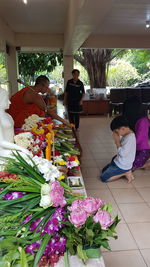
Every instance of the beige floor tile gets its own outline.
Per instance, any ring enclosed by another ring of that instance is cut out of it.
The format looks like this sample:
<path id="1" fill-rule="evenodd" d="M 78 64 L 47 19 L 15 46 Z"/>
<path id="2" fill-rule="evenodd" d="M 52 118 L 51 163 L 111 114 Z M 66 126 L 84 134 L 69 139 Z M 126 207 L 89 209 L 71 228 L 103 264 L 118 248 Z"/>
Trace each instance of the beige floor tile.
<path id="1" fill-rule="evenodd" d="M 114 154 L 110 155 L 110 153 L 106 152 L 103 153 L 99 152 L 100 153 L 96 152 L 92 154 L 93 158 L 96 159 L 106 159 L 107 161 L 107 163 L 109 163 L 113 155 Z"/>
<path id="2" fill-rule="evenodd" d="M 150 249 L 142 249 L 144 250 L 140 250 L 145 261 L 148 267 L 150 267 Z"/>
<path id="3" fill-rule="evenodd" d="M 83 151 L 82 156 L 82 160 L 93 160 L 94 158 L 92 154 L 88 152 L 89 153 L 87 153 Z"/>
<path id="4" fill-rule="evenodd" d="M 97 167 L 97 165 L 96 161 L 93 159 L 94 160 L 82 159 L 82 167 L 84 168 L 88 167 L 86 168 L 91 167 Z"/>
<path id="5" fill-rule="evenodd" d="M 100 176 L 99 170 L 97 167 L 93 168 L 95 167 L 91 168 L 93 167 L 89 168 L 84 168 L 83 166 L 82 171 L 83 178 L 96 178 Z"/>
<path id="6" fill-rule="evenodd" d="M 108 152 L 106 150 L 102 150 L 100 147 L 96 146 L 97 147 L 90 147 L 90 151 L 92 152 L 93 156 L 96 154 L 103 154 Z"/>
<path id="7" fill-rule="evenodd" d="M 141 176 L 137 176 L 136 172 L 135 174 L 134 172 L 135 180 L 133 180 L 132 184 L 133 182 L 133 184 L 136 188 L 141 187 L 150 187 L 150 174 L 149 172 L 149 176 L 145 175 Z"/>
<path id="8" fill-rule="evenodd" d="M 133 184 L 131 183 L 127 183 L 127 179 L 123 178 L 122 178 L 120 179 L 119 179 L 115 181 L 107 183 L 109 188 L 110 188 L 111 191 L 111 188 L 133 188 Z"/>
<path id="9" fill-rule="evenodd" d="M 150 202 L 150 187 L 148 188 L 137 188 L 137 190 L 146 202 Z"/>
<path id="10" fill-rule="evenodd" d="M 122 221 L 120 221 L 119 224 L 124 223 L 125 223 L 125 221 L 123 217 L 117 204 L 115 203 L 111 203 L 112 205 L 112 214 L 111 212 L 112 216 L 112 217 L 116 217 L 118 214 L 118 218 Z"/>
<path id="11" fill-rule="evenodd" d="M 134 173 L 137 177 L 141 177 L 149 175 L 148 176 L 150 175 L 150 170 L 139 169 L 134 172 Z"/>
<path id="12" fill-rule="evenodd" d="M 131 250 L 133 251 L 128 251 L 110 252 L 105 252 L 101 255 L 103 255 L 106 267 L 146 267 L 146 265 L 139 251 L 137 250 Z"/>
<path id="13" fill-rule="evenodd" d="M 106 159 L 95 159 L 95 161 L 97 165 L 97 167 L 101 169 L 105 167 L 108 163 L 108 160 Z"/>
<path id="14" fill-rule="evenodd" d="M 87 190 L 87 195 L 90 196 L 97 197 L 103 200 L 104 202 L 105 200 L 107 204 L 110 203 L 112 204 L 115 203 L 115 202 L 112 196 L 110 191 L 107 189 L 94 190 L 90 189 L 91 190 Z"/>
<path id="15" fill-rule="evenodd" d="M 121 188 L 120 189 L 118 188 L 111 188 L 111 191 L 117 203 L 129 203 L 144 202 L 143 198 L 140 195 L 134 188 L 123 188 L 125 189 Z"/>
<path id="16" fill-rule="evenodd" d="M 96 178 L 93 178 L 89 179 L 84 179 L 86 189 L 89 190 L 93 189 L 98 190 L 96 189 L 106 188 L 107 190 L 107 184 L 102 182 Z"/>
<path id="17" fill-rule="evenodd" d="M 133 236 L 137 243 L 137 244 L 140 249 L 145 249 L 149 248 L 150 250 L 150 223 L 131 223 L 133 224 L 128 224 L 128 225 Z"/>
<path id="18" fill-rule="evenodd" d="M 111 250 L 114 251 L 126 250 L 137 249 L 137 247 L 136 243 L 129 230 L 126 224 L 124 223 L 119 223 L 116 229 L 117 235 L 118 235 L 118 239 L 114 240 L 116 239 L 110 238 L 110 242 L 109 242 Z M 106 251 L 105 249 L 103 250 L 103 249 L 101 250 Z"/>
<path id="19" fill-rule="evenodd" d="M 150 222 L 150 209 L 146 203 L 129 203 L 127 204 L 118 204 L 120 210 L 124 218 L 127 223 L 137 222 Z"/>

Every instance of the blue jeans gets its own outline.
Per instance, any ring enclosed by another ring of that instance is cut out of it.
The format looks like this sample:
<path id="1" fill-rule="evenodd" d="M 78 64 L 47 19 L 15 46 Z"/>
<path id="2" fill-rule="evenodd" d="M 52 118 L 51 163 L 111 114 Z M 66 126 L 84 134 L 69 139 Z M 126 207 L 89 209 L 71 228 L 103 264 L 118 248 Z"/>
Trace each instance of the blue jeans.
<path id="1" fill-rule="evenodd" d="M 123 174 L 129 171 L 130 170 L 125 170 L 121 169 L 116 165 L 114 161 L 113 161 L 107 165 L 102 169 L 102 173 L 100 179 L 101 177 L 102 182 L 107 182 L 109 179 L 110 178 L 117 175 Z"/>

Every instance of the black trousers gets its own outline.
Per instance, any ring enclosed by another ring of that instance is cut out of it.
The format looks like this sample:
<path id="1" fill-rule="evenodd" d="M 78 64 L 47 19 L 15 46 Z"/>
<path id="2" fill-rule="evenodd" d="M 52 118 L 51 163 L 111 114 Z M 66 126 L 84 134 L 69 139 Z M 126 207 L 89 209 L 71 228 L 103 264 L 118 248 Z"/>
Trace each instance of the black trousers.
<path id="1" fill-rule="evenodd" d="M 76 129 L 80 128 L 79 127 L 80 114 L 78 113 L 73 113 L 68 111 L 69 121 L 69 122 L 74 124 Z"/>

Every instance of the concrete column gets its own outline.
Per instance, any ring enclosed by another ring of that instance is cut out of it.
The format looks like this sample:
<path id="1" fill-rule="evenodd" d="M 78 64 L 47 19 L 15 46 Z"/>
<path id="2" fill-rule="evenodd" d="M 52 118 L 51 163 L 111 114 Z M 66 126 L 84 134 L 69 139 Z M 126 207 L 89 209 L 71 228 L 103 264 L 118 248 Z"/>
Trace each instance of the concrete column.
<path id="1" fill-rule="evenodd" d="M 6 65 L 8 77 L 8 84 L 9 88 L 10 96 L 17 92 L 18 90 L 18 85 L 17 81 L 18 75 L 18 68 L 17 59 L 16 48 L 13 46 L 9 45 L 6 50 Z"/>
<path id="2" fill-rule="evenodd" d="M 65 55 L 64 58 L 64 88 L 65 88 L 67 81 L 72 78 L 72 74 L 71 73 L 73 69 L 73 55 Z"/>

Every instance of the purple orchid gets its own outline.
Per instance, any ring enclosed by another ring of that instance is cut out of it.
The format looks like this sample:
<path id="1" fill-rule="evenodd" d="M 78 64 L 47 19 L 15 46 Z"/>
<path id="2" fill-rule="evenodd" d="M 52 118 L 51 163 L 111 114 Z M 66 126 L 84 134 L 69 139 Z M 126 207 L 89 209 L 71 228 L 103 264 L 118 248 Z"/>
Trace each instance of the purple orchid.
<path id="1" fill-rule="evenodd" d="M 34 254 L 36 249 L 40 247 L 40 242 L 35 242 L 33 243 L 28 246 L 27 246 L 25 251 L 27 252 L 25 253 L 29 253 Z"/>
<path id="2" fill-rule="evenodd" d="M 25 224 L 30 220 L 32 216 L 26 216 L 24 221 L 19 224 Z"/>
<path id="3" fill-rule="evenodd" d="M 50 234 L 58 231 L 59 229 L 59 223 L 57 218 L 53 218 L 51 219 L 50 219 L 44 228 L 45 233 Z"/>
<path id="4" fill-rule="evenodd" d="M 3 200 L 13 200 L 24 196 L 26 194 L 23 192 L 17 192 L 19 191 L 16 192 L 6 193 L 3 198 Z"/>
<path id="5" fill-rule="evenodd" d="M 37 227 L 41 221 L 42 219 L 43 218 L 39 218 L 35 220 L 31 223 L 30 228 L 29 230 L 32 231 L 34 231 Z M 39 231 L 40 231 L 40 230 L 39 229 Z"/>
<path id="6" fill-rule="evenodd" d="M 44 255 L 48 255 L 48 257 L 49 257 L 54 254 L 63 254 L 65 252 L 66 248 L 66 238 L 65 236 L 61 236 L 61 238 L 58 234 L 54 234 L 50 241 L 48 243 L 44 252 Z"/>

